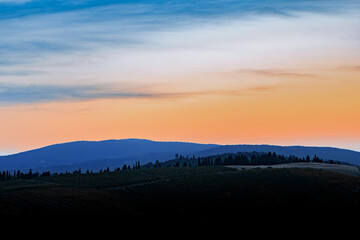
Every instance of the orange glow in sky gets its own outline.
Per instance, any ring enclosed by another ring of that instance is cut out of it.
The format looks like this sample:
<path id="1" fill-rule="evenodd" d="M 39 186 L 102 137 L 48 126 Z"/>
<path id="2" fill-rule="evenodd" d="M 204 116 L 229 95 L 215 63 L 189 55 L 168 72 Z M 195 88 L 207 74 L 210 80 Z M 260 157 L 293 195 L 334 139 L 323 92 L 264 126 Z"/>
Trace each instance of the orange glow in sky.
<path id="1" fill-rule="evenodd" d="M 267 85 L 241 89 L 237 89 L 230 86 L 226 89 L 212 89 L 207 91 L 148 98 L 104 99 L 29 104 L 1 107 L 0 131 L 2 136 L 0 140 L 0 145 L 9 150 L 15 145 L 17 150 L 26 150 L 55 143 L 79 140 L 95 140 L 133 138 L 143 138 L 155 140 L 186 141 L 205 143 L 236 144 L 256 143 L 261 144 L 309 144 L 318 145 L 322 143 L 336 143 L 346 145 L 349 140 L 357 141 L 360 137 L 360 111 L 356 111 L 360 106 L 360 84 L 357 80 L 360 75 L 360 71 L 348 71 L 338 70 L 344 73 L 338 73 L 337 79 L 302 79 L 294 84 L 290 85 L 280 83 L 272 86 Z M 285 80 L 291 76 L 283 72 Z"/>
<path id="2" fill-rule="evenodd" d="M 33 1 L 22 1 L 7 8 L 17 10 L 12 14 L 0 12 L 0 155 L 22 151 L 57 143 L 81 140 L 96 140 L 136 138 L 164 141 L 180 141 L 225 144 L 267 144 L 329 146 L 360 150 L 360 17 L 360 5 L 353 1 L 333 1 L 329 4 L 298 0 L 290 4 L 281 1 L 273 6 L 274 11 L 269 11 L 267 6 L 256 11 L 241 1 L 229 1 L 225 4 L 215 1 L 198 11 L 196 3 L 185 1 L 174 5 L 169 3 L 162 5 L 160 1 L 139 4 L 134 2 L 109 6 L 100 1 L 85 1 L 81 7 L 73 5 L 63 9 L 59 7 L 48 13 L 39 11 Z"/>

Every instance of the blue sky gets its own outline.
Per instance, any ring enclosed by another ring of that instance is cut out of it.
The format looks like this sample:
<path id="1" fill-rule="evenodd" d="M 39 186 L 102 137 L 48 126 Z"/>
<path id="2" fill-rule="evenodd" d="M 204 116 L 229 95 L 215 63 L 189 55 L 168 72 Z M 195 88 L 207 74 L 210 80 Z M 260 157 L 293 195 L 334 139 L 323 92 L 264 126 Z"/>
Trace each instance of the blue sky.
<path id="1" fill-rule="evenodd" d="M 326 1 L 320 0 L 294 0 L 290 1 L 278 0 L 249 0 L 245 1 L 225 0 L 175 0 L 171 1 L 165 0 L 150 1 L 146 0 L 117 1 L 111 0 L 84 0 L 80 1 L 72 0 L 69 1 L 65 0 L 1 0 L 2 7 L 1 11 L 3 17 L 23 16 L 31 14 L 39 14 L 44 13 L 48 14 L 67 11 L 80 10 L 97 7 L 113 5 L 144 5 L 151 6 L 160 11 L 175 14 L 194 14 L 198 15 L 221 14 L 225 14 L 229 12 L 266 11 L 270 11 L 279 12 L 287 10 L 327 11 L 337 9 L 342 5 L 357 1 L 346 1 L 330 0 Z M 333 4 L 339 5 L 336 8 Z"/>
<path id="2" fill-rule="evenodd" d="M 147 138 L 155 140 L 174 140 L 230 144 L 247 143 L 318 145 L 345 147 L 359 150 L 360 128 L 359 70 L 360 62 L 360 0 L 285 0 L 261 1 L 206 0 L 200 1 L 183 0 L 131 1 L 89 0 L 58 1 L 42 0 L 0 0 L 0 151 L 13 152 L 54 143 L 77 140 L 99 140 L 111 138 Z"/>

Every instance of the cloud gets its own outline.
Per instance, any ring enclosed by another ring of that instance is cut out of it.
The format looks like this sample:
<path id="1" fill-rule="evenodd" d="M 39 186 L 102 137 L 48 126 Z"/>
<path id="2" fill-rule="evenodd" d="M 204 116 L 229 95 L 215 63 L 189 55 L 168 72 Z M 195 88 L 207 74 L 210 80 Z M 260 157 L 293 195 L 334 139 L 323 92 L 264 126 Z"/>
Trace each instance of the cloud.
<path id="1" fill-rule="evenodd" d="M 29 103 L 43 102 L 75 100 L 83 100 L 105 98 L 152 98 L 157 96 L 154 94 L 122 91 L 117 89 L 115 89 L 111 86 L 101 86 L 97 85 L 89 86 L 65 86 L 43 85 L 30 85 L 26 86 L 20 85 L 10 85 L 0 84 L 0 105 L 18 104 Z"/>
<path id="2" fill-rule="evenodd" d="M 193 1 L 189 0 L 175 1 L 168 1 L 164 0 L 154 1 L 138 1 L 140 0 L 128 1 L 100 0 L 63 0 L 51 1 L 50 5 L 48 0 L 0 0 L 0 3 L 9 3 L 18 5 L 23 3 L 34 2 L 34 4 L 29 4 L 26 9 L 12 13 L 12 17 L 18 14 L 22 16 L 42 12 L 46 9 L 46 13 L 52 13 L 76 10 L 111 6 L 116 8 L 118 6 L 133 6 L 137 8 L 142 5 L 153 6 L 152 12 L 156 15 L 163 14 L 197 16 L 212 18 L 221 15 L 237 15 L 246 13 L 265 14 L 289 16 L 291 11 L 334 11 L 339 9 L 339 6 L 343 7 L 350 3 L 351 4 L 357 3 L 354 0 L 328 1 L 332 3 L 324 4 L 323 0 L 315 0 L 311 1 L 305 0 L 296 0 L 289 2 L 278 0 L 273 0 L 270 5 L 267 1 L 254 0 L 250 1 L 226 0 L 207 0 Z"/>
<path id="3" fill-rule="evenodd" d="M 358 56 L 358 41 L 354 37 L 358 35 L 358 15 L 351 11 L 332 14 L 330 10 L 324 14 L 319 9 L 334 9 L 333 4 L 323 4 L 321 8 L 317 1 L 298 1 L 293 4 L 287 4 L 282 1 L 277 1 L 270 7 L 259 2 L 229 1 L 139 1 L 116 4 L 112 1 L 88 1 L 74 5 L 67 1 L 57 1 L 50 6 L 37 1 L 28 8 L 15 6 L 3 14 L 0 9 L 0 87 L 3 94 L 0 98 L 1 103 L 55 101 L 62 101 L 66 99 L 77 99 L 123 97 L 171 97 L 207 94 L 207 77 L 184 79 L 183 77 L 204 73 L 231 72 L 235 71 L 274 78 L 316 78 L 316 75 L 286 69 L 316 67 L 326 61 L 337 63 L 347 57 L 355 60 Z M 160 94 L 149 93 L 145 88 L 139 87 L 139 91 L 124 91 L 114 92 L 107 89 L 110 83 L 136 85 L 173 83 L 184 86 L 176 94 L 166 89 Z M 228 86 L 221 77 L 210 79 L 210 86 Z M 244 88 L 258 84 L 241 78 L 236 85 Z"/>
<path id="4" fill-rule="evenodd" d="M 0 4 L 4 3 L 7 4 L 22 4 L 33 1 L 34 0 L 0 0 Z"/>
<path id="5" fill-rule="evenodd" d="M 291 71 L 286 69 L 241 69 L 235 72 L 238 73 L 247 73 L 260 75 L 270 77 L 283 78 L 281 77 L 290 78 L 320 78 L 318 75 L 314 74 L 304 73 L 300 73 L 295 71 Z"/>
<path id="6" fill-rule="evenodd" d="M 192 96 L 213 95 L 217 95 L 226 93 L 230 92 L 215 90 L 217 91 L 200 91 L 178 92 L 166 92 L 140 91 L 124 91 L 115 86 L 103 84 L 104 85 L 87 85 L 83 86 L 75 85 L 58 86 L 52 85 L 28 85 L 26 86 L 22 85 L 0 84 L 0 105 L 7 105 L 22 104 L 43 102 L 64 101 L 78 101 L 94 99 L 113 99 L 136 98 L 146 98 L 150 99 L 169 98 L 180 98 Z"/>
<path id="7" fill-rule="evenodd" d="M 142 88 L 144 90 L 122 90 L 119 86 L 107 84 L 89 85 L 28 85 L 0 84 L 0 106 L 34 103 L 60 101 L 79 101 L 95 99 L 127 99 L 131 98 L 150 99 L 178 99 L 191 97 L 212 96 L 234 96 L 236 97 L 262 94 L 269 93 L 278 89 L 291 86 L 288 84 L 281 83 L 283 84 L 259 84 L 248 87 L 233 89 L 206 89 L 197 91 L 193 90 L 171 91 L 158 91 Z"/>
<path id="8" fill-rule="evenodd" d="M 360 71 L 360 65 L 354 65 L 352 66 L 344 66 L 338 67 L 339 70 L 352 71 L 356 71 L 354 72 Z"/>
<path id="9" fill-rule="evenodd" d="M 292 85 L 288 84 L 258 84 L 253 86 L 241 88 L 223 89 L 213 89 L 198 91 L 186 91 L 180 92 L 158 93 L 153 95 L 154 97 L 159 98 L 179 98 L 177 99 L 184 98 L 192 97 L 213 96 L 242 97 L 262 95 L 271 93 L 280 89 L 286 88 L 293 87 Z"/>
<path id="10" fill-rule="evenodd" d="M 1 70 L 0 68 L 0 76 L 23 76 L 36 75 L 41 74 L 44 72 L 42 71 L 26 70 Z"/>
<path id="11" fill-rule="evenodd" d="M 186 27 L 218 22 L 226 19 L 230 21 L 242 19 L 252 19 L 259 17 L 275 16 L 280 17 L 299 16 L 296 11 L 315 10 L 310 7 L 317 4 L 300 1 L 290 4 L 275 1 L 274 5 L 270 6 L 256 1 L 250 4 L 242 1 L 200 1 L 193 2 L 189 1 L 181 1 L 181 3 L 155 2 L 151 3 L 143 2 L 116 4 L 111 1 L 89 1 L 80 6 L 73 6 L 72 1 L 57 1 L 49 6 L 46 2 L 35 4 L 36 9 L 28 8 L 21 8 L 11 12 L 8 18 L 4 18 L 8 14 L 0 12 L 0 28 L 2 35 L 0 42 L 0 49 L 7 52 L 0 52 L 0 62 L 5 60 L 6 56 L 11 56 L 15 53 L 20 53 L 18 60 L 24 60 L 23 55 L 27 58 L 38 58 L 45 54 L 67 54 L 79 51 L 87 51 L 95 49 L 102 45 L 123 46 L 131 46 L 143 44 L 155 33 L 164 30 L 173 31 L 180 30 Z M 323 4 L 323 9 L 332 6 L 331 4 Z M 14 1 L 19 3 L 27 0 Z"/>

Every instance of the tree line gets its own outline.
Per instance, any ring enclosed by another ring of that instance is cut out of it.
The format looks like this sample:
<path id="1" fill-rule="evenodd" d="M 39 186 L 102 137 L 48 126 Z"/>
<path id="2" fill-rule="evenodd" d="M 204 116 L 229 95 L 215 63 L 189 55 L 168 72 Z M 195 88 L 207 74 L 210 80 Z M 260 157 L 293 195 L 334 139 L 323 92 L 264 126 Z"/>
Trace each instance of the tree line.
<path id="1" fill-rule="evenodd" d="M 87 169 L 85 173 L 83 173 L 81 168 L 78 169 L 71 172 L 67 171 L 59 173 L 55 172 L 52 175 L 50 171 L 45 171 L 41 173 L 37 172 L 33 172 L 31 168 L 29 171 L 25 173 L 19 170 L 9 171 L 10 170 L 0 172 L 0 181 L 12 180 L 21 179 L 27 180 L 39 178 L 43 177 L 54 176 L 74 175 L 89 174 L 93 174 L 93 170 L 88 170 Z M 116 171 L 125 170 L 140 169 L 141 167 L 140 161 L 136 161 L 131 168 L 131 165 L 124 164 L 122 168 L 118 167 L 114 169 L 114 173 Z M 99 173 L 106 173 L 111 172 L 108 166 L 105 170 L 101 169 L 100 168 Z"/>
<path id="2" fill-rule="evenodd" d="M 10 171 L 4 171 L 1 173 L 0 171 L 0 180 L 4 180 L 19 179 L 31 179 L 36 178 L 49 176 L 51 175 L 49 171 L 42 172 L 41 174 L 38 172 L 32 172 L 31 168 L 27 173 L 22 172 L 19 170 L 14 170 L 13 173 Z"/>
<path id="3" fill-rule="evenodd" d="M 303 162 L 325 163 L 332 164 L 341 164 L 341 161 L 327 160 L 323 160 L 316 155 L 312 158 L 308 155 L 302 158 L 295 156 L 286 157 L 283 155 L 279 155 L 274 152 L 263 153 L 254 152 L 250 153 L 234 153 L 195 158 L 195 156 L 190 157 L 177 154 L 175 155 L 175 159 L 164 162 L 160 162 L 157 160 L 154 164 L 150 162 L 143 166 L 145 168 L 172 167 L 187 167 L 214 166 L 243 165 L 270 165 Z M 81 169 L 80 168 L 71 172 L 66 171 L 65 173 L 55 173 L 51 174 L 49 170 L 41 173 L 32 171 L 31 169 L 25 173 L 19 170 L 11 172 L 12 171 L 6 171 L 0 172 L 0 181 L 16 179 L 27 179 L 27 180 L 36 178 L 52 176 L 93 174 L 93 170 L 87 170 L 84 174 Z M 122 168 L 118 167 L 113 170 L 113 172 L 139 169 L 142 167 L 139 160 L 132 165 L 124 164 Z M 110 171 L 109 166 L 108 168 L 99 170 L 99 173 L 109 173 Z"/>
<path id="4" fill-rule="evenodd" d="M 279 155 L 274 152 L 263 153 L 255 152 L 241 152 L 237 153 L 229 153 L 210 156 L 202 157 L 195 157 L 194 155 L 190 157 L 188 155 L 184 156 L 179 154 L 175 154 L 175 159 L 163 162 L 156 161 L 154 164 L 150 162 L 143 167 L 149 168 L 166 167 L 178 167 L 217 166 L 240 165 L 270 165 L 291 163 L 300 162 L 329 163 L 327 164 L 341 164 L 340 161 L 329 160 L 325 160 L 320 158 L 315 154 L 312 158 L 308 155 L 305 157 L 289 156 Z"/>
<path id="5" fill-rule="evenodd" d="M 270 152 L 266 153 L 258 154 L 260 153 L 243 153 L 227 154 L 205 157 L 198 157 L 197 162 L 198 166 L 215 166 L 238 165 L 271 165 L 291 163 L 302 162 L 327 163 L 330 164 L 339 164 L 342 162 L 331 160 L 324 160 L 320 158 L 316 155 L 312 158 L 308 155 L 302 158 L 296 156 L 292 156 L 286 157 L 283 155 L 279 155 L 274 152 Z"/>

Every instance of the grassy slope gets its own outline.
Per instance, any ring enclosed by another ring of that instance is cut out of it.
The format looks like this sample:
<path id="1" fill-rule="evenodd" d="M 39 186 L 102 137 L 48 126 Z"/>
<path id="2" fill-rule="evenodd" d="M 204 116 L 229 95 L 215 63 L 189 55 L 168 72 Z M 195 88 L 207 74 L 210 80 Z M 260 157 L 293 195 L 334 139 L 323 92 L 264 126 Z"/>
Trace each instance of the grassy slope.
<path id="1" fill-rule="evenodd" d="M 90 215 L 117 215 L 125 217 L 138 217 L 157 218 L 173 216 L 181 217 L 189 216 L 201 219 L 217 216 L 228 216 L 271 210 L 298 210 L 302 211 L 307 209 L 328 210 L 338 210 L 351 209 L 359 212 L 360 194 L 360 178 L 329 171 L 314 169 L 257 169 L 241 171 L 222 167 L 199 167 L 197 168 L 164 168 L 135 170 L 86 175 L 53 176 L 30 181 L 21 180 L 0 182 L 0 212 L 7 214 L 25 214 Z"/>

